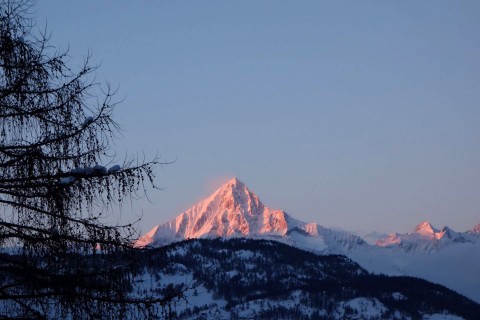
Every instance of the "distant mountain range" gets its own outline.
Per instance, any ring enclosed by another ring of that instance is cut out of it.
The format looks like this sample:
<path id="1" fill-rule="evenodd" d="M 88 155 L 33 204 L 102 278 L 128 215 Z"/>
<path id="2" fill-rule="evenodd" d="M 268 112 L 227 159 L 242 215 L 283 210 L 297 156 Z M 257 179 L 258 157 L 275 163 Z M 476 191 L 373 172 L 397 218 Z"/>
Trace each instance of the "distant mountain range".
<path id="1" fill-rule="evenodd" d="M 369 271 L 394 275 L 406 275 L 420 277 L 445 285 L 464 294 L 480 303 L 480 278 L 477 274 L 480 269 L 480 224 L 465 232 L 457 232 L 447 227 L 438 230 L 426 221 L 419 224 L 412 232 L 404 234 L 393 233 L 371 245 L 358 236 L 348 232 L 329 229 L 315 223 L 307 223 L 295 219 L 284 211 L 271 209 L 265 206 L 256 194 L 249 190 L 245 184 L 235 177 L 223 185 L 210 196 L 179 215 L 170 221 L 156 226 L 134 244 L 138 247 L 152 246 L 157 247 L 189 239 L 241 238 L 273 240 L 319 254 L 344 254 L 360 264 Z"/>
<path id="2" fill-rule="evenodd" d="M 404 234 L 392 233 L 387 237 L 378 241 L 375 245 L 383 247 L 398 247 L 408 251 L 418 251 L 422 252 L 435 251 L 449 245 L 463 243 L 476 243 L 480 237 L 480 224 L 474 227 L 473 229 L 466 232 L 457 232 L 446 226 L 439 230 L 432 226 L 428 221 L 424 221 L 417 226 L 413 232 Z"/>

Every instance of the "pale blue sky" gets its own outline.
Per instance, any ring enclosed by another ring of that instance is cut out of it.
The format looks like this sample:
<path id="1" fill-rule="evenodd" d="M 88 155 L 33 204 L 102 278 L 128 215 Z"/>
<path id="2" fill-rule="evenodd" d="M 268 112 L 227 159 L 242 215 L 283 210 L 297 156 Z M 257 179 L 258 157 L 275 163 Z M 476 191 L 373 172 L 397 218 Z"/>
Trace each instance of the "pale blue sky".
<path id="1" fill-rule="evenodd" d="M 147 1 L 38 1 L 36 9 L 40 26 L 46 22 L 54 44 L 62 48 L 69 46 L 73 65 L 77 65 L 89 49 L 93 55 L 93 62 L 102 64 L 96 78 L 120 86 L 118 98 L 126 98 L 117 109 L 116 118 L 125 128 L 118 150 L 152 157 L 157 151 L 163 160 L 177 160 L 174 164 L 159 168 L 157 183 L 165 190 L 149 192 L 152 203 L 140 201 L 132 207 L 136 214 L 143 210 L 143 232 L 173 217 L 210 193 L 216 186 L 235 175 L 257 193 L 267 206 L 285 210 L 299 219 L 351 230 L 409 231 L 422 220 L 429 220 L 438 227 L 448 225 L 461 232 L 480 222 L 480 1 Z"/>

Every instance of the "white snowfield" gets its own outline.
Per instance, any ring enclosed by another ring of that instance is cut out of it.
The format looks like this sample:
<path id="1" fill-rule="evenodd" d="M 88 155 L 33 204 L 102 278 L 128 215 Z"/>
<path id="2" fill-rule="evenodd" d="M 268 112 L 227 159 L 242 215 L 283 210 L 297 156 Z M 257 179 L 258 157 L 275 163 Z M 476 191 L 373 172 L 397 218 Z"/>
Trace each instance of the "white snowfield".
<path id="1" fill-rule="evenodd" d="M 360 237 L 348 232 L 329 229 L 315 223 L 307 223 L 295 219 L 284 211 L 271 209 L 265 206 L 256 194 L 252 192 L 238 178 L 233 178 L 217 190 L 209 197 L 190 208 L 169 222 L 155 226 L 134 244 L 139 247 L 150 246 L 158 246 L 193 238 L 240 237 L 264 239 L 271 239 L 321 254 L 332 253 L 340 253 L 346 255 L 371 272 L 393 275 L 405 275 L 418 277 L 444 285 L 480 303 L 480 224 L 466 232 L 457 232 L 447 227 L 438 230 L 426 221 L 418 225 L 411 233 L 403 234 L 394 233 L 379 241 L 374 245 L 370 245 Z M 433 315 L 430 319 L 441 319 Z"/>

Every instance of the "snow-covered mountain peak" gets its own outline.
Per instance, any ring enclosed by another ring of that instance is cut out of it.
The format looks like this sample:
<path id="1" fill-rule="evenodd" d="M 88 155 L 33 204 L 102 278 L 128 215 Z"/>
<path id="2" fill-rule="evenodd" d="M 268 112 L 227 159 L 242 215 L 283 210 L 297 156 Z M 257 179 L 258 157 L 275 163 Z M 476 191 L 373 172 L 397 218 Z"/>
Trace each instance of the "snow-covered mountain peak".
<path id="1" fill-rule="evenodd" d="M 424 236 L 433 236 L 440 231 L 433 227 L 429 221 L 424 221 L 419 224 L 416 227 L 414 232 L 420 234 Z"/>
<path id="2" fill-rule="evenodd" d="M 259 238 L 271 238 L 302 247 L 314 248 L 316 251 L 328 248 L 335 250 L 339 247 L 349 249 L 365 243 L 362 239 L 349 233 L 331 230 L 314 223 L 307 223 L 295 219 L 282 210 L 270 209 L 263 204 L 255 193 L 249 190 L 245 184 L 235 177 L 225 183 L 207 198 L 201 201 L 172 220 L 166 223 L 157 226 L 138 240 L 135 245 L 141 247 L 148 245 L 161 245 L 192 238 L 240 237 Z"/>
<path id="3" fill-rule="evenodd" d="M 260 234 L 269 234 L 283 236 L 288 232 L 286 213 L 280 210 L 275 210 L 265 207 L 256 194 L 249 190 L 243 182 L 235 177 L 225 183 L 208 197 L 182 213 L 174 219 L 164 224 L 159 225 L 138 240 L 135 245 L 142 246 L 153 244 L 159 245 L 192 238 L 204 238 L 246 236 Z"/>
<path id="4" fill-rule="evenodd" d="M 472 232 L 473 233 L 480 234 L 480 223 L 478 224 L 471 230 Z"/>
<path id="5" fill-rule="evenodd" d="M 259 213 L 263 210 L 264 206 L 257 195 L 249 190 L 244 183 L 235 177 L 225 183 L 208 198 L 201 202 L 206 203 L 214 210 L 240 210 L 241 212 L 251 216 L 260 214 Z M 218 209 L 214 207 L 218 205 Z"/>
<path id="6" fill-rule="evenodd" d="M 447 226 L 444 226 L 441 231 L 435 233 L 436 238 L 439 239 L 448 239 L 453 240 L 457 239 L 462 236 L 457 232 Z"/>
<path id="7" fill-rule="evenodd" d="M 233 178 L 229 180 L 217 189 L 212 195 L 214 195 L 218 193 L 220 193 L 224 195 L 231 195 L 234 193 L 242 193 L 246 191 L 248 189 L 243 182 L 238 179 L 237 177 L 233 177 Z"/>
<path id="8" fill-rule="evenodd" d="M 220 189 L 227 187 L 238 188 L 242 189 L 246 187 L 245 184 L 236 177 L 234 177 L 232 178 L 221 186 Z"/>
<path id="9" fill-rule="evenodd" d="M 397 233 L 390 233 L 386 238 L 378 240 L 376 243 L 377 246 L 383 247 L 387 247 L 400 244 L 402 240 L 399 234 Z"/>

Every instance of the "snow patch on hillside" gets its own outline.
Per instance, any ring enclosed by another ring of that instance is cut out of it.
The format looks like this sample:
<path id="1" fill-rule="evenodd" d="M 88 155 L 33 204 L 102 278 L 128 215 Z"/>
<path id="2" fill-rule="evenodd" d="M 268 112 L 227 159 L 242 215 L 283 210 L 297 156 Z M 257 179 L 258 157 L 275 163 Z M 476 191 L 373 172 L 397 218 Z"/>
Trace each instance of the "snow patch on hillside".
<path id="1" fill-rule="evenodd" d="M 377 318 L 381 318 L 384 313 L 389 310 L 379 301 L 375 298 L 372 299 L 368 298 L 360 297 L 344 302 L 340 303 L 337 308 L 335 316 L 339 319 L 345 319 L 349 318 L 354 314 L 356 319 L 365 319 L 377 317 Z M 352 314 L 346 313 L 350 310 L 352 310 Z"/>

